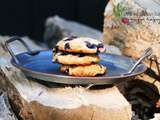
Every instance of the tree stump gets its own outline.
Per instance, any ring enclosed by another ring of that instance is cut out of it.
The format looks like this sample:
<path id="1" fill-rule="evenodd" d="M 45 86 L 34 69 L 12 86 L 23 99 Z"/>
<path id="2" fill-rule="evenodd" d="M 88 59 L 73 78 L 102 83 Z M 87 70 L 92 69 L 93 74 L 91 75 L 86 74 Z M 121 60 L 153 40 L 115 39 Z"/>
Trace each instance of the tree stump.
<path id="1" fill-rule="evenodd" d="M 119 91 L 117 87 L 113 87 L 100 89 L 95 89 L 91 90 L 84 87 L 79 86 L 73 87 L 67 86 L 63 86 L 55 84 L 49 87 L 32 80 L 26 78 L 22 72 L 18 69 L 14 67 L 10 64 L 10 56 L 6 50 L 4 46 L 4 41 L 0 40 L 1 45 L 0 47 L 1 51 L 0 52 L 0 87 L 5 90 L 6 90 L 15 112 L 24 120 L 131 120 L 132 113 L 130 104 L 128 102 L 124 97 Z M 31 48 L 39 48 L 38 46 L 31 42 L 26 43 L 30 43 Z M 17 51 L 20 51 L 21 46 L 16 44 L 12 47 L 16 47 L 16 52 Z"/>
<path id="2" fill-rule="evenodd" d="M 139 1 L 135 0 L 127 1 L 129 0 L 118 1 L 110 0 L 108 3 L 104 12 L 104 19 L 103 36 L 103 40 L 108 44 L 114 45 L 119 48 L 120 48 L 124 55 L 126 55 L 135 59 L 139 58 L 143 51 L 148 48 L 151 47 L 153 51 L 154 59 L 155 60 L 151 59 L 153 63 L 151 67 L 151 61 L 147 59 L 144 63 L 148 68 L 146 72 L 142 75 L 140 75 L 135 79 L 137 79 L 148 82 L 149 83 L 156 86 L 158 90 L 157 94 L 159 94 L 160 92 L 160 68 L 160 55 L 160 28 L 159 30 L 160 24 L 156 21 L 160 19 L 159 13 L 160 7 L 159 2 L 155 2 L 154 0 L 141 0 Z M 159 105 L 157 105 L 157 109 L 159 107 L 160 109 Z M 153 18 L 152 20 L 149 18 Z M 156 103 L 159 104 L 159 102 Z"/>

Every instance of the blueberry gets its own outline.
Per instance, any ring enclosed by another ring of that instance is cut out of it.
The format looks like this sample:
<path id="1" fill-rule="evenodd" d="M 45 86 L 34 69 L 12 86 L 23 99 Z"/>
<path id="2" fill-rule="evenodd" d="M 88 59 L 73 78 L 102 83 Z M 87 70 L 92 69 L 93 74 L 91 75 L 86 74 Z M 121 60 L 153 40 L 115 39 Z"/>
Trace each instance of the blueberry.
<path id="1" fill-rule="evenodd" d="M 63 41 L 70 41 L 78 37 L 76 36 L 71 36 L 67 38 Z"/>
<path id="2" fill-rule="evenodd" d="M 69 73 L 69 69 L 67 67 L 64 72 L 65 73 Z"/>
<path id="3" fill-rule="evenodd" d="M 67 52 L 63 52 L 63 53 L 60 54 L 62 55 L 68 55 L 68 53 Z"/>
<path id="4" fill-rule="evenodd" d="M 98 53 L 95 53 L 96 56 L 98 56 Z"/>
<path id="5" fill-rule="evenodd" d="M 105 46 L 101 43 L 96 46 L 99 48 L 103 48 Z"/>
<path id="6" fill-rule="evenodd" d="M 69 43 L 66 43 L 64 47 L 65 51 L 67 49 L 70 49 L 70 47 Z"/>
<path id="7" fill-rule="evenodd" d="M 86 41 L 85 42 L 87 47 L 91 49 L 93 49 L 97 47 L 95 44 L 91 44 L 90 42 Z"/>
<path id="8" fill-rule="evenodd" d="M 87 44 L 85 45 L 90 44 L 91 44 L 91 43 L 87 41 L 83 41 Z"/>
<path id="9" fill-rule="evenodd" d="M 78 54 L 79 57 L 84 57 L 86 55 L 82 54 Z"/>
<path id="10" fill-rule="evenodd" d="M 93 49 L 97 47 L 95 44 L 91 44 L 91 46 L 89 48 Z"/>
<path id="11" fill-rule="evenodd" d="M 58 59 L 55 59 L 55 62 L 58 62 Z"/>
<path id="12" fill-rule="evenodd" d="M 58 52 L 58 46 L 55 46 L 55 50 L 54 48 L 53 52 Z"/>

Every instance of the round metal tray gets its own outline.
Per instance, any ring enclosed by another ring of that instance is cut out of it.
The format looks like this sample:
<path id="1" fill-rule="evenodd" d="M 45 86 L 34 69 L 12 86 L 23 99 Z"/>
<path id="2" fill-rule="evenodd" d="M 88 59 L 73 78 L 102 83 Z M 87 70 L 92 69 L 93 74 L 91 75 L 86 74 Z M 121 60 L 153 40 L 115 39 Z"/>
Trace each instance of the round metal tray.
<path id="1" fill-rule="evenodd" d="M 11 63 L 16 67 L 23 71 L 26 76 L 40 80 L 58 83 L 69 84 L 87 85 L 88 84 L 100 85 L 105 84 L 112 84 L 123 81 L 126 78 L 133 77 L 142 73 L 146 71 L 146 66 L 142 63 L 137 66 L 134 70 L 133 72 L 128 74 L 128 71 L 135 65 L 136 61 L 128 57 L 110 54 L 99 54 L 101 60 L 99 64 L 106 66 L 107 70 L 106 74 L 102 75 L 103 76 L 89 77 L 82 77 L 68 76 L 67 74 L 61 73 L 59 69 L 60 65 L 60 64 L 52 62 L 52 54 L 53 54 L 51 50 L 43 51 L 31 51 L 27 45 L 28 52 L 23 53 L 16 55 L 14 55 L 10 48 L 8 48 L 10 53 L 11 53 L 12 57 Z M 18 40 L 22 42 L 20 38 L 15 38 L 10 40 L 7 44 L 15 40 Z M 23 42 L 24 46 L 26 46 L 25 42 L 24 44 Z"/>

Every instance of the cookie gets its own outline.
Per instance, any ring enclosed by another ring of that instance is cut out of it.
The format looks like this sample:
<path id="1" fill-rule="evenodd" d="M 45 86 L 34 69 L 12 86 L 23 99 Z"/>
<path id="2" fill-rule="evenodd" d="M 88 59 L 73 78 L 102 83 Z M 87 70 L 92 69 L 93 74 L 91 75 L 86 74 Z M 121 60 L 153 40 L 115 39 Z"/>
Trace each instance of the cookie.
<path id="1" fill-rule="evenodd" d="M 57 52 L 59 53 L 55 53 L 53 56 L 53 62 L 57 62 L 61 64 L 70 65 L 88 65 L 94 63 L 98 63 L 100 60 L 99 56 L 95 54 L 85 54 L 77 53 L 79 54 L 75 53 L 77 54 L 62 52 Z"/>
<path id="2" fill-rule="evenodd" d="M 105 47 L 102 42 L 98 41 L 98 40 L 86 37 L 80 37 L 70 36 L 72 37 L 68 37 L 63 39 L 57 43 L 56 48 L 57 49 L 63 51 L 77 53 L 94 53 L 103 52 L 105 51 Z"/>
<path id="3" fill-rule="evenodd" d="M 73 76 L 86 77 L 93 77 L 97 75 L 103 75 L 106 71 L 106 67 L 102 66 L 104 65 L 96 64 L 90 64 L 92 65 L 82 66 L 71 66 L 63 65 L 60 67 L 60 71 L 68 74 L 69 75 Z"/>

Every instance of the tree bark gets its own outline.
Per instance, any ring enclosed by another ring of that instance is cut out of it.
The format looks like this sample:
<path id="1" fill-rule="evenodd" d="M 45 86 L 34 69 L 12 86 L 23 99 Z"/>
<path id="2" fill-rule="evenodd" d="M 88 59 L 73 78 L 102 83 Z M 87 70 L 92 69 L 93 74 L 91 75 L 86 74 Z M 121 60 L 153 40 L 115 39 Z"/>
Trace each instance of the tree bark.
<path id="1" fill-rule="evenodd" d="M 6 92 L 2 92 L 1 90 L 0 95 L 0 120 L 3 120 L 1 119 L 6 120 L 18 120 L 13 112 L 9 103 L 8 96 L 7 98 L 7 93 Z"/>

